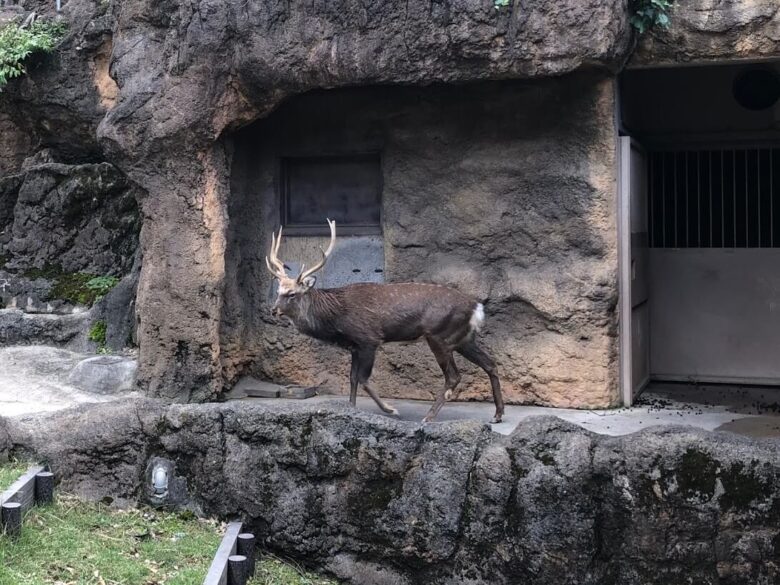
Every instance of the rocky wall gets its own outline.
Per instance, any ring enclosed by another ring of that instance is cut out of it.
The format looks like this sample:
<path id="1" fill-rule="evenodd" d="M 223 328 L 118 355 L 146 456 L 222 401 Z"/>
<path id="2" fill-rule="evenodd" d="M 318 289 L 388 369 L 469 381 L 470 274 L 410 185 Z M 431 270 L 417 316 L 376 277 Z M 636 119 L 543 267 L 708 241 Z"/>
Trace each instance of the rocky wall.
<path id="1" fill-rule="evenodd" d="M 229 225 L 221 359 L 228 379 L 242 372 L 281 382 L 325 385 L 346 391 L 348 384 L 348 353 L 304 337 L 268 315 L 273 298 L 271 278 L 263 259 L 280 215 L 278 192 L 279 157 L 380 153 L 385 281 L 435 282 L 456 287 L 486 304 L 487 322 L 482 341 L 498 361 L 507 400 L 572 407 L 605 407 L 617 404 L 616 365 L 616 177 L 613 86 L 611 78 L 582 74 L 541 81 L 485 83 L 459 87 L 393 88 L 383 87 L 315 92 L 288 101 L 267 118 L 240 132 L 233 141 L 233 179 L 228 207 Z M 425 344 L 385 345 L 374 371 L 374 385 L 383 395 L 427 399 L 443 385 L 442 373 Z M 489 398 L 491 390 L 485 373 L 467 366 L 461 398 Z M 317 258 L 317 240 L 308 239 L 308 256 L 290 258 L 296 237 L 289 234 L 281 252 L 283 259 L 309 265 Z"/>
<path id="2" fill-rule="evenodd" d="M 222 347 L 223 315 L 235 298 L 225 298 L 228 235 L 230 195 L 230 131 L 269 114 L 287 98 L 313 89 L 372 84 L 424 84 L 558 75 L 581 68 L 616 70 L 624 60 L 631 40 L 626 15 L 618 2 L 538 3 L 525 9 L 497 9 L 492 2 L 451 2 L 429 5 L 395 3 L 309 2 L 247 4 L 205 1 L 196 6 L 175 2 L 139 2 L 114 5 L 116 20 L 111 71 L 120 89 L 116 103 L 101 122 L 97 133 L 107 154 L 150 194 L 143 208 L 145 226 L 140 240 L 144 255 L 138 298 L 141 386 L 151 394 L 178 400 L 205 400 L 219 395 L 225 379 L 231 379 L 237 349 Z M 243 346 L 237 352 L 250 353 L 254 348 Z"/>
<path id="3" fill-rule="evenodd" d="M 466 421 L 420 426 L 331 406 L 248 404 L 165 406 L 155 402 L 123 402 L 22 419 L 0 419 L 0 454 L 33 455 L 50 463 L 60 482 L 59 489 L 93 499 L 110 497 L 119 505 L 145 498 L 150 463 L 162 460 L 173 466 L 169 502 L 210 515 L 243 518 L 253 528 L 262 547 L 358 585 L 472 584 L 673 585 L 692 583 L 717 585 L 770 584 L 780 583 L 780 451 L 777 442 L 751 440 L 726 433 L 711 433 L 685 428 L 653 428 L 621 438 L 598 435 L 551 417 L 526 420 L 510 437 L 493 434 L 486 425 Z"/>
<path id="4" fill-rule="evenodd" d="M 144 194 L 140 212 L 145 223 L 139 240 L 143 255 L 137 304 L 141 386 L 150 394 L 183 401 L 212 399 L 248 360 L 252 347 L 222 343 L 236 296 L 224 293 L 231 284 L 225 253 L 230 239 L 231 135 L 240 127 L 267 116 L 288 98 L 314 90 L 346 86 L 460 84 L 482 81 L 554 77 L 580 70 L 617 73 L 628 59 L 634 42 L 626 0 L 515 2 L 500 8 L 491 0 L 447 0 L 432 3 L 339 1 L 248 2 L 156 0 L 117 1 L 69 0 L 60 14 L 69 22 L 69 34 L 56 54 L 31 62 L 30 74 L 9 84 L 0 97 L 0 173 L 18 174 L 23 161 L 41 151 L 53 152 L 53 162 L 70 165 L 112 163 Z M 772 0 L 730 2 L 679 2 L 670 33 L 656 33 L 642 41 L 636 61 L 639 65 L 701 59 L 769 57 L 777 51 L 777 9 Z M 575 379 L 566 372 L 593 357 L 608 355 L 604 335 L 561 345 L 557 331 L 545 333 L 564 361 L 544 363 L 544 351 L 536 352 L 538 363 L 517 374 L 512 396 L 544 401 L 537 380 L 548 380 L 564 395 L 563 384 Z M 21 0 L 0 10 L 0 19 L 33 11 L 53 17 L 53 3 L 42 0 Z M 610 357 L 595 364 L 596 390 L 582 404 L 604 404 L 604 383 L 613 367 Z M 412 381 L 426 377 L 431 365 L 418 370 L 419 356 L 399 357 L 397 370 Z M 556 296 L 556 276 L 546 274 L 533 286 L 547 291 L 520 291 L 518 298 Z M 514 302 L 512 320 L 541 322 L 536 301 L 533 308 Z M 386 234 L 396 247 L 406 228 L 391 227 Z M 387 262 L 415 262 L 410 248 Z M 503 269 L 486 269 L 501 283 Z M 516 352 L 507 365 L 523 368 Z M 505 276 L 505 289 L 518 278 Z M 583 100 L 594 93 L 585 85 Z M 7 211 L 7 201 L 2 201 L 0 215 Z M 594 301 L 585 299 L 587 315 Z M 582 193 L 579 182 L 571 193 Z M 493 314 L 493 321 L 510 319 Z"/>
<path id="5" fill-rule="evenodd" d="M 743 60 L 752 61 L 768 59 L 777 59 L 780 54 L 780 4 L 774 0 L 682 0 L 675 3 L 670 12 L 670 26 L 668 30 L 656 29 L 641 38 L 629 64 L 633 67 L 718 63 Z"/>

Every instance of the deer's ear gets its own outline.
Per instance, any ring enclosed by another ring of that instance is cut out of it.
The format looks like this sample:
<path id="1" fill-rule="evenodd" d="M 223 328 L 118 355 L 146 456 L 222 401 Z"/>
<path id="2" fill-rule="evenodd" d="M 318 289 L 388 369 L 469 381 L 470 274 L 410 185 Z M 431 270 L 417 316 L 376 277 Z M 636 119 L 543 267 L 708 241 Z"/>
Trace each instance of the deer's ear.
<path id="1" fill-rule="evenodd" d="M 305 278 L 304 278 L 301 284 L 306 290 L 313 288 L 316 283 L 316 277 L 314 276 L 309 276 Z"/>

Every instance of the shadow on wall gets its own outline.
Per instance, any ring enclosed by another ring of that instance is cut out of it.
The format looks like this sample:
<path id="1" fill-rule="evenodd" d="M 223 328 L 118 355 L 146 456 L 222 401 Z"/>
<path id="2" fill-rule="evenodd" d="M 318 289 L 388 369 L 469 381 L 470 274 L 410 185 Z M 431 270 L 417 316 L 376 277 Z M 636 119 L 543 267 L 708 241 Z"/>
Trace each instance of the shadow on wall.
<path id="1" fill-rule="evenodd" d="M 605 407 L 617 404 L 615 344 L 616 264 L 614 202 L 615 175 L 612 80 L 594 76 L 574 75 L 537 82 L 495 82 L 460 86 L 378 87 L 312 92 L 290 100 L 268 117 L 229 137 L 233 153 L 224 317 L 221 329 L 222 359 L 228 381 L 245 372 L 282 383 L 328 384 L 345 390 L 349 374 L 347 353 L 308 339 L 270 318 L 271 278 L 263 264 L 272 231 L 280 224 L 283 184 L 279 163 L 283 158 L 381 153 L 381 243 L 386 281 L 435 282 L 454 286 L 486 303 L 485 342 L 499 362 L 508 400 L 559 406 Z M 441 372 L 425 346 L 386 346 L 378 359 L 373 380 L 382 395 L 426 399 L 442 385 Z M 285 237 L 280 257 L 309 264 L 317 256 L 318 237 Z M 490 398 L 487 377 L 464 366 L 463 398 Z M 334 254 L 334 268 L 341 262 L 350 236 L 342 236 Z M 362 256 L 352 253 L 348 259 L 359 266 Z"/>

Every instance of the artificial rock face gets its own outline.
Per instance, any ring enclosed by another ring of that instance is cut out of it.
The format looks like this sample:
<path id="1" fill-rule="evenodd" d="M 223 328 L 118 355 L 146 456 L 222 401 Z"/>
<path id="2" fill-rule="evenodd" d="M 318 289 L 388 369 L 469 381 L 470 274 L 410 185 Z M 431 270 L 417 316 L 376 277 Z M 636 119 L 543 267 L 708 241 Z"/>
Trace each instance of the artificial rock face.
<path id="1" fill-rule="evenodd" d="M 315 381 L 318 365 L 336 359 L 330 351 L 293 338 L 254 315 L 259 295 L 269 284 L 256 265 L 268 242 L 257 240 L 252 251 L 235 242 L 248 232 L 245 217 L 258 218 L 264 235 L 274 222 L 266 207 L 254 216 L 234 212 L 247 202 L 246 192 L 232 188 L 241 127 L 268 117 L 289 99 L 312 90 L 342 87 L 445 84 L 441 91 L 441 113 L 406 103 L 404 135 L 391 127 L 383 136 L 424 156 L 406 175 L 403 164 L 387 170 L 385 249 L 388 277 L 455 282 L 474 295 L 490 300 L 488 342 L 500 360 L 510 399 L 561 405 L 608 406 L 616 401 L 614 204 L 615 179 L 612 77 L 628 60 L 634 41 L 626 2 L 620 0 L 548 1 L 497 7 L 492 1 L 450 0 L 428 3 L 298 0 L 282 3 L 205 0 L 195 5 L 177 0 L 118 2 L 70 1 L 62 8 L 71 32 L 55 55 L 38 60 L 29 75 L 10 84 L 0 97 L 0 172 L 17 175 L 24 160 L 47 148 L 62 165 L 112 163 L 137 190 L 143 224 L 139 241 L 143 257 L 136 306 L 140 352 L 139 384 L 150 394 L 184 402 L 212 399 L 237 375 L 248 370 L 299 382 Z M 769 55 L 777 45 L 776 12 L 766 0 L 747 10 L 733 2 L 706 9 L 714 14 L 736 14 L 734 38 L 756 39 L 740 46 L 739 57 Z M 429 358 L 390 349 L 378 366 L 378 380 L 387 392 L 426 396 L 429 385 L 441 383 Z M 516 103 L 507 94 L 489 93 L 484 105 L 458 96 L 483 90 L 463 85 L 502 80 L 528 80 Z M 420 184 L 450 215 L 452 229 L 420 247 L 420 234 L 439 221 L 434 211 L 421 211 Z M 680 35 L 681 43 L 695 43 L 697 60 L 723 56 L 713 41 L 722 31 L 700 27 L 707 42 L 696 35 Z M 23 0 L 5 11 L 50 13 L 52 2 Z M 669 51 L 651 47 L 644 62 L 667 59 Z M 436 145 L 434 135 L 419 130 L 441 131 L 453 143 Z M 680 8 L 681 22 L 695 19 L 694 9 Z M 443 191 L 456 181 L 461 185 L 446 202 Z M 294 346 L 297 355 L 282 357 L 277 347 Z M 340 380 L 345 367 L 335 364 L 327 370 Z M 484 394 L 479 381 L 467 380 L 476 396 Z M 463 113 L 491 129 L 483 135 Z M 742 22 L 750 22 L 750 35 L 740 37 Z M 506 153 L 487 140 L 497 135 Z M 0 217 L 7 213 L 7 201 L 1 201 Z"/>
<path id="2" fill-rule="evenodd" d="M 654 428 L 624 437 L 603 437 L 552 417 L 528 419 L 510 437 L 493 434 L 486 425 L 465 421 L 420 425 L 354 412 L 345 407 L 246 403 L 166 406 L 153 401 L 91 405 L 48 415 L 0 421 L 0 455 L 31 456 L 50 462 L 63 490 L 96 500 L 109 496 L 124 504 L 148 497 L 149 467 L 163 459 L 171 472 L 171 503 L 217 517 L 240 517 L 251 526 L 263 548 L 293 558 L 355 584 L 510 584 L 633 585 L 777 583 L 780 578 L 780 454 L 777 443 L 684 428 Z"/>
<path id="3" fill-rule="evenodd" d="M 496 9 L 491 3 L 452 2 L 428 7 L 390 3 L 369 6 L 320 2 L 279 6 L 206 2 L 195 12 L 184 3 L 123 3 L 118 9 L 112 70 L 120 89 L 118 101 L 97 130 L 105 148 L 150 195 L 142 206 L 146 222 L 141 239 L 144 256 L 138 299 L 141 385 L 151 394 L 179 400 L 202 400 L 216 396 L 224 383 L 249 368 L 294 382 L 307 383 L 322 363 L 334 361 L 332 351 L 296 341 L 296 357 L 275 353 L 277 327 L 262 333 L 256 298 L 265 294 L 268 280 L 255 268 L 267 242 L 239 255 L 232 239 L 256 227 L 250 215 L 230 212 L 242 205 L 230 182 L 234 157 L 239 155 L 233 130 L 251 121 L 264 118 L 289 97 L 322 87 L 386 84 L 422 84 L 541 77 L 566 73 L 584 67 L 614 71 L 625 58 L 631 35 L 619 3 L 536 4 L 529 10 Z M 561 348 L 553 333 L 542 344 L 552 348 L 546 373 L 531 365 L 532 373 L 519 376 L 514 399 L 535 399 L 546 391 L 538 383 L 530 394 L 519 391 L 521 384 L 534 385 L 536 375 L 566 383 L 573 375 L 557 362 L 563 355 L 576 354 L 596 360 L 594 393 L 581 402 L 592 406 L 612 404 L 614 397 L 610 303 L 614 300 L 614 276 L 599 269 L 593 285 L 607 298 L 598 312 L 595 337 L 584 342 L 586 347 Z M 593 127 L 600 147 L 611 139 L 609 81 L 589 81 L 582 101 L 571 95 L 573 111 L 600 113 Z M 416 259 L 416 270 L 402 271 L 404 239 L 413 228 L 401 217 L 386 221 L 386 257 L 392 278 L 442 278 L 422 269 L 423 259 Z M 421 384 L 406 395 L 425 395 L 434 381 L 431 360 L 415 354 L 395 359 L 402 377 L 385 374 L 389 393 L 402 393 L 408 379 L 423 377 Z M 593 187 L 596 208 L 609 204 L 608 187 L 615 177 L 595 172 L 577 197 L 587 198 Z M 479 209 L 465 210 L 444 247 L 453 250 L 474 235 L 463 230 Z M 570 166 L 587 175 L 592 160 L 583 149 L 569 144 L 583 160 Z M 596 254 L 610 261 L 612 246 L 598 241 Z M 506 368 L 528 367 L 514 349 Z M 499 297 L 512 296 L 505 274 Z M 531 307 L 535 331 L 544 328 Z M 395 189 L 404 190 L 399 166 Z M 545 348 L 528 352 L 542 361 Z M 486 145 L 482 156 L 499 154 Z M 265 214 L 262 225 L 271 226 L 274 220 Z M 550 397 L 546 403 L 572 403 Z M 515 304 L 507 312 L 525 313 Z M 416 203 L 403 212 L 412 217 Z M 414 180 L 424 180 L 422 167 Z M 432 249 L 430 261 L 441 251 Z M 465 188 L 458 197 L 469 198 Z M 482 296 L 489 290 L 472 290 Z"/>
<path id="4" fill-rule="evenodd" d="M 699 63 L 747 60 L 776 59 L 780 48 L 780 7 L 775 0 L 723 0 L 716 2 L 677 2 L 670 12 L 670 26 L 668 30 L 656 30 L 641 39 L 631 60 L 631 65 L 642 66 L 671 65 L 681 63 Z"/>
<path id="5" fill-rule="evenodd" d="M 316 152 L 341 153 L 380 152 L 381 162 L 384 274 L 387 281 L 434 282 L 456 287 L 485 304 L 487 316 L 483 340 L 499 364 L 505 396 L 510 400 L 569 406 L 605 406 L 615 403 L 614 359 L 616 286 L 614 134 L 612 130 L 613 98 L 611 80 L 598 76 L 581 75 L 556 80 L 489 83 L 462 87 L 394 88 L 379 87 L 311 93 L 289 101 L 268 118 L 246 129 L 232 144 L 234 175 L 228 212 L 230 221 L 221 358 L 227 370 L 247 367 L 260 377 L 300 384 L 325 383 L 336 388 L 345 387 L 349 374 L 348 353 L 309 339 L 269 317 L 270 278 L 263 261 L 269 235 L 279 218 L 275 190 L 279 157 Z M 377 364 L 374 385 L 382 394 L 427 399 L 443 385 L 442 373 L 425 344 L 384 345 Z M 462 383 L 463 397 L 490 397 L 488 377 L 458 358 L 468 375 Z M 316 246 L 302 251 L 289 236 L 283 241 L 282 259 L 312 263 L 316 258 Z M 333 256 L 343 253 L 338 241 Z"/>

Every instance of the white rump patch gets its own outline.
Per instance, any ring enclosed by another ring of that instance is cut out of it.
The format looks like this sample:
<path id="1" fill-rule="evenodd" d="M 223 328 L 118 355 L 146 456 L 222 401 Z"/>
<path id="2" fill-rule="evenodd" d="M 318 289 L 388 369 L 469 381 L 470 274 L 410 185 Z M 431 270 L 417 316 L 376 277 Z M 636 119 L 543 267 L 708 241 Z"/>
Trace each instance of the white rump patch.
<path id="1" fill-rule="evenodd" d="M 469 322 L 471 330 L 478 331 L 481 327 L 485 320 L 484 307 L 481 303 L 478 303 L 471 317 Z"/>

